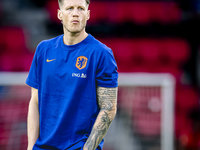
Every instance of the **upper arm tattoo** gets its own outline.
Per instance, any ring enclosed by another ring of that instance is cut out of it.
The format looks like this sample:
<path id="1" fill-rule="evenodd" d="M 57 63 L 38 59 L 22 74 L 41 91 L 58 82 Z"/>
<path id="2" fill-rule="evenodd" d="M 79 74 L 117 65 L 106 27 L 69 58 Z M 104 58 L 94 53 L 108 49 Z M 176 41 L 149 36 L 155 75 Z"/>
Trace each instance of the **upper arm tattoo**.
<path id="1" fill-rule="evenodd" d="M 97 87 L 97 92 L 98 104 L 101 110 L 112 110 L 113 108 L 117 103 L 117 87 L 115 88 L 109 88 L 101 87 Z"/>

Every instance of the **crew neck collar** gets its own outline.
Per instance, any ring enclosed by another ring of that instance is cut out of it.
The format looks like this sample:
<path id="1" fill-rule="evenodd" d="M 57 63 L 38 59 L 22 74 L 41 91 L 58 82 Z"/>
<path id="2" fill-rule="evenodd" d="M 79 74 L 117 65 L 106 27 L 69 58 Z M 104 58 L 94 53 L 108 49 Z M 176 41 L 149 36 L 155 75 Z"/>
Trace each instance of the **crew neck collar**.
<path id="1" fill-rule="evenodd" d="M 63 38 L 64 34 L 62 36 L 61 34 L 60 40 L 61 46 L 66 50 L 74 50 L 80 47 L 81 45 L 86 44 L 89 42 L 92 37 L 89 33 L 86 38 L 80 42 L 76 44 L 72 45 L 68 45 L 64 44 Z"/>

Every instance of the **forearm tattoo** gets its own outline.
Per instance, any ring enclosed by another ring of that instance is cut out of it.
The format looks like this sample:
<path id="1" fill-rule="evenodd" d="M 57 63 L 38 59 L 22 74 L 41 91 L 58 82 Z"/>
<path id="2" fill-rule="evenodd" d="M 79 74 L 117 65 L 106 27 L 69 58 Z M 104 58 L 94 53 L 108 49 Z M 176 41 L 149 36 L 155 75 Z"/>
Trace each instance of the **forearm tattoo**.
<path id="1" fill-rule="evenodd" d="M 98 87 L 97 89 L 97 93 L 98 103 L 100 110 L 100 112 L 93 127 L 92 131 L 84 147 L 84 150 L 95 150 L 99 144 L 102 140 L 106 133 L 111 123 L 115 116 L 117 107 L 117 88 L 108 88 Z"/>

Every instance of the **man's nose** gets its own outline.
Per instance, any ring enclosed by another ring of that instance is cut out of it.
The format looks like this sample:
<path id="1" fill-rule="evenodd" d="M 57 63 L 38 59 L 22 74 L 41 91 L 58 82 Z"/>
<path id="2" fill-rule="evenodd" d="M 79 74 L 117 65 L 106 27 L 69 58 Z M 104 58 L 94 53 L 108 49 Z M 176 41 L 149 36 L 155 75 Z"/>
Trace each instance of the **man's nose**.
<path id="1" fill-rule="evenodd" d="M 79 16 L 78 9 L 74 9 L 73 13 L 73 17 L 78 17 Z"/>

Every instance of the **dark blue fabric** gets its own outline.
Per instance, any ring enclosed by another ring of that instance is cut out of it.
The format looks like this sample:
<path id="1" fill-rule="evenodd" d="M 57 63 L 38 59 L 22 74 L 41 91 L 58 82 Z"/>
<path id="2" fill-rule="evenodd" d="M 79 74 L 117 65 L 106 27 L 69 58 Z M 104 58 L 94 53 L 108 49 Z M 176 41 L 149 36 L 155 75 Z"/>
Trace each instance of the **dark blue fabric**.
<path id="1" fill-rule="evenodd" d="M 26 83 L 30 86 L 38 89 L 40 122 L 40 135 L 34 146 L 34 150 L 48 149 L 63 150 L 65 149 L 70 150 L 74 150 L 83 146 L 89 136 L 94 123 L 99 112 L 99 108 L 97 103 L 96 90 L 96 86 L 107 87 L 118 87 L 118 80 L 117 66 L 111 49 L 110 49 L 90 35 L 80 43 L 74 45 L 68 46 L 63 43 L 63 35 L 62 35 L 52 39 L 43 41 L 38 46 L 35 53 Z M 103 145 L 103 140 L 99 145 L 98 149 L 102 149 Z"/>

